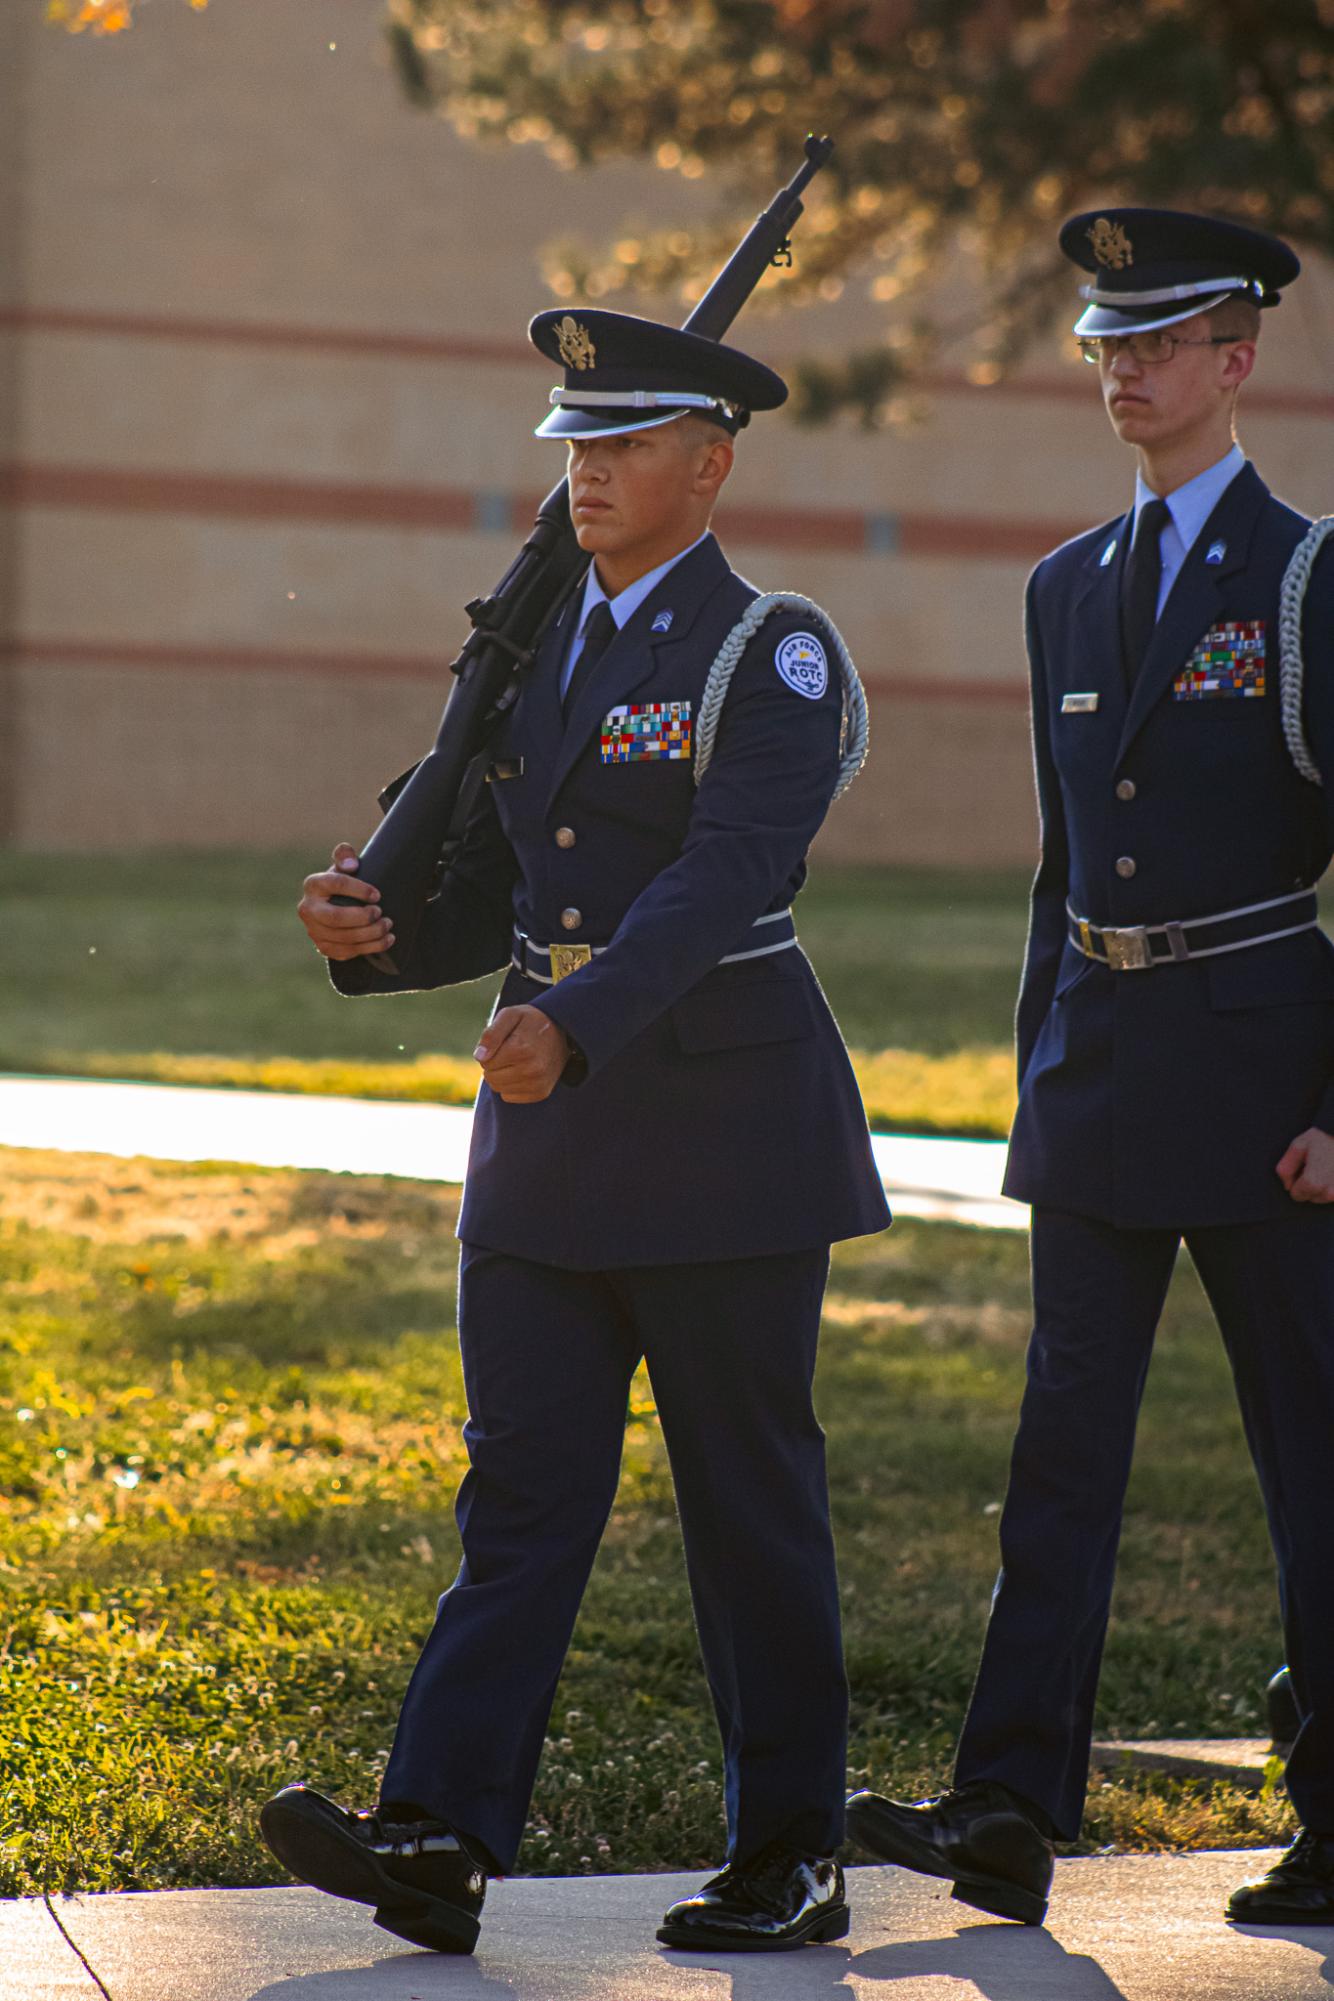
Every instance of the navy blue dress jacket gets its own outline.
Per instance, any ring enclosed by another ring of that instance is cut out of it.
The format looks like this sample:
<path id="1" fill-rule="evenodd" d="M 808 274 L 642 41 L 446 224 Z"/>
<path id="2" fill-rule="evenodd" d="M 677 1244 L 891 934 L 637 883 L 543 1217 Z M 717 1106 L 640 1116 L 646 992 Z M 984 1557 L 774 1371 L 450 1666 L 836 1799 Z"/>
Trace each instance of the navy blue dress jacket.
<path id="1" fill-rule="evenodd" d="M 603 735 L 613 710 L 689 702 L 693 730 L 710 664 L 757 591 L 735 574 L 711 535 L 662 579 L 614 638 L 562 721 L 557 680 L 569 628 L 553 628 L 492 748 L 493 774 L 399 976 L 383 977 L 361 960 L 330 964 L 335 986 L 349 995 L 433 988 L 490 974 L 510 963 L 513 926 L 537 941 L 605 946 L 588 964 L 548 987 L 511 968 L 498 1003 L 536 1005 L 571 1037 L 587 1065 L 582 1081 L 562 1084 L 540 1105 L 508 1105 L 481 1084 L 458 1234 L 480 1247 L 576 1270 L 744 1258 L 811 1248 L 880 1229 L 890 1220 L 849 1058 L 814 974 L 799 947 L 727 965 L 719 962 L 766 941 L 755 920 L 787 909 L 804 883 L 806 851 L 830 804 L 839 761 L 841 694 L 833 655 L 824 693 L 815 698 L 792 687 L 775 665 L 780 645 L 811 622 L 785 610 L 773 613 L 741 657 L 724 707 L 712 760 L 697 789 L 692 757 L 609 757 Z"/>
<path id="2" fill-rule="evenodd" d="M 1010 1196 L 1126 1226 L 1187 1227 L 1261 1220 L 1293 1208 L 1273 1169 L 1293 1139 L 1313 1125 L 1334 1133 L 1334 949 L 1319 930 L 1201 961 L 1118 973 L 1088 959 L 1068 940 L 1066 904 L 1096 925 L 1158 924 L 1230 911 L 1317 883 L 1334 848 L 1334 551 L 1327 545 L 1315 563 L 1303 619 L 1306 737 L 1326 782 L 1321 789 L 1297 775 L 1280 726 L 1278 621 L 1280 581 L 1308 520 L 1272 496 L 1249 462 L 1228 486 L 1174 581 L 1129 699 L 1120 654 L 1118 602 L 1132 516 L 1112 521 L 1054 551 L 1032 573 L 1025 607 L 1042 843 L 1017 1020 L 1020 1096 L 1005 1185 Z M 1262 672 L 1252 654 L 1244 692 L 1202 692 L 1191 660 L 1240 623 L 1263 643 Z M 1097 695 L 1097 705 L 1062 708 L 1065 695 Z"/>

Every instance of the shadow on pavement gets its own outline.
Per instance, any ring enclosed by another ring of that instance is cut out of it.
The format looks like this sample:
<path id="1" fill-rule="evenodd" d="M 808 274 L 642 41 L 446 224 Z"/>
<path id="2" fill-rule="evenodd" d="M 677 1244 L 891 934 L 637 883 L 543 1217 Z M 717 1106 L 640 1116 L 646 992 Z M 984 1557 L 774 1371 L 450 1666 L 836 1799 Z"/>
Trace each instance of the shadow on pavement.
<path id="1" fill-rule="evenodd" d="M 851 1993 L 847 1980 L 889 1982 L 946 1978 L 967 1984 L 964 1991 L 989 2001 L 1126 2001 L 1122 1990 L 1091 1957 L 1070 1953 L 1046 1930 L 1004 1924 L 968 1926 L 951 1937 L 893 1943 L 853 1952 L 844 1947 L 827 1946 L 782 1956 L 757 1955 L 753 1960 L 719 1956 L 666 1953 L 662 1957 L 672 1965 L 702 1967 L 731 1976 L 731 2001 L 771 2001 L 779 1995 L 805 2001 Z"/>
<path id="2" fill-rule="evenodd" d="M 857 1953 L 853 1969 L 858 1978 L 889 1982 L 930 1977 L 971 1983 L 980 2001 L 1037 2001 L 1046 1996 L 1058 2001 L 1126 2001 L 1122 1989 L 1092 1957 L 1067 1951 L 1047 1930 L 1001 1923 L 968 1926 L 949 1938 L 886 1944 Z"/>
<path id="3" fill-rule="evenodd" d="M 1244 1937 L 1265 1940 L 1281 1939 L 1325 1956 L 1323 1965 L 1318 1969 L 1318 1974 L 1327 1986 L 1334 1987 L 1334 1927 L 1290 1927 L 1230 1925 L 1229 1930 Z"/>
<path id="4" fill-rule="evenodd" d="M 338 2001 L 344 1993 L 358 2001 L 405 2001 L 405 1997 L 448 1994 L 472 2001 L 520 2001 L 520 1992 L 507 1979 L 489 1973 L 474 1958 L 409 1951 L 356 1967 L 287 1977 L 255 1989 L 250 2001 L 332 2001 Z"/>
<path id="5" fill-rule="evenodd" d="M 658 1954 L 661 1962 L 686 1972 L 702 1970 L 731 1977 L 731 2001 L 774 2001 L 774 1997 L 798 1996 L 798 2001 L 819 2001 L 819 1997 L 843 1996 L 846 2001 L 851 1991 L 845 1982 L 854 1965 L 854 1953 L 844 1945 L 807 1946 L 788 1953 L 737 1954 L 689 1953 L 667 1950 Z"/>

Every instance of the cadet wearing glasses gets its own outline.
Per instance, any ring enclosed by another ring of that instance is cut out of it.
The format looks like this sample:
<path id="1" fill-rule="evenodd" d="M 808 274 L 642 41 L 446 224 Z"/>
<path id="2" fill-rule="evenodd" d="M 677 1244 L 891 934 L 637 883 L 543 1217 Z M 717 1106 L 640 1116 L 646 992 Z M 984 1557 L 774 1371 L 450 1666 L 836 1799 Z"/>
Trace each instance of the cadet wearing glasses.
<path id="1" fill-rule="evenodd" d="M 1034 1335 L 1001 1532 L 1002 1568 L 950 1793 L 910 1806 L 861 1793 L 848 1813 L 855 1835 L 882 1858 L 951 1879 L 962 1902 L 1034 1924 L 1045 1916 L 1054 1841 L 1079 1835 L 1095 1698 L 1137 1413 L 1159 1315 L 1181 1241 L 1188 1245 L 1227 1347 L 1277 1558 L 1286 1645 L 1301 1722 L 1286 1774 L 1303 1833 L 1273 1870 L 1233 1892 L 1227 1915 L 1251 1925 L 1334 1922 L 1334 1486 L 1329 1479 L 1334 1394 L 1334 951 L 1317 926 L 1314 889 L 1334 846 L 1334 559 L 1303 517 L 1273 497 L 1234 439 L 1234 404 L 1254 366 L 1261 316 L 1300 269 L 1285 243 L 1237 225 L 1162 210 L 1081 214 L 1061 230 L 1063 252 L 1093 277 L 1075 333 L 1097 373 L 1112 427 L 1138 460 L 1133 510 L 1049 554 L 1030 579 L 1026 615 L 1042 845 L 1017 1022 L 1020 1092 L 1006 1191 L 1033 1206 Z M 1280 649 L 1280 588 L 1290 565 L 1307 592 Z"/>

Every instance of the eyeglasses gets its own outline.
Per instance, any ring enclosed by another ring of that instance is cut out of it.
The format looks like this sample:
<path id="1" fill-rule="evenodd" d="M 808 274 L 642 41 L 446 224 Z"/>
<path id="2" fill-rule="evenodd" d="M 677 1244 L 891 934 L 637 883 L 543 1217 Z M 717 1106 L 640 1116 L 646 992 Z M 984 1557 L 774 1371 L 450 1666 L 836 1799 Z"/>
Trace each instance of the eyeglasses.
<path id="1" fill-rule="evenodd" d="M 1124 349 L 1142 366 L 1157 366 L 1170 361 L 1178 347 L 1233 344 L 1242 337 L 1215 336 L 1199 340 L 1187 340 L 1165 331 L 1146 330 L 1122 336 L 1092 336 L 1079 338 L 1077 345 L 1085 363 L 1096 366 L 1105 357 L 1111 361 Z"/>

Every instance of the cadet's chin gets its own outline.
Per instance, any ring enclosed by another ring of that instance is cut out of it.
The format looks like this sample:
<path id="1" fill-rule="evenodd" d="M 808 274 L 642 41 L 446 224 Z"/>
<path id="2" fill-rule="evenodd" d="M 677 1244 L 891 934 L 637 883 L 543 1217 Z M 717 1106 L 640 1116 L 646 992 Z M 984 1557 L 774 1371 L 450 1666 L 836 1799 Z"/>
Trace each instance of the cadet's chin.
<path id="1" fill-rule="evenodd" d="M 1151 441 L 1155 428 L 1155 412 L 1153 406 L 1146 402 L 1130 402 L 1117 405 L 1107 404 L 1109 419 L 1118 438 L 1123 442 L 1135 444 Z"/>
<path id="2" fill-rule="evenodd" d="M 612 520 L 592 519 L 577 519 L 574 523 L 576 538 L 581 549 L 590 553 L 616 553 L 625 539 L 623 532 Z"/>

